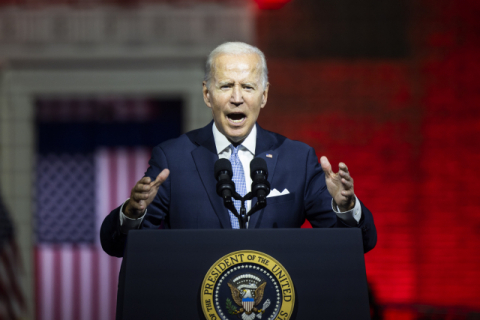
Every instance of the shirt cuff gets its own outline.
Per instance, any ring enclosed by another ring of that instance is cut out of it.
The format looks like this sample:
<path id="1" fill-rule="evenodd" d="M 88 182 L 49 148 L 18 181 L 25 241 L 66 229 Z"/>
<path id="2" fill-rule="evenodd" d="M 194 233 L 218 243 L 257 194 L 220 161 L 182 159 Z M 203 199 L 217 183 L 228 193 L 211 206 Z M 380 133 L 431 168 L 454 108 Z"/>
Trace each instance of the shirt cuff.
<path id="1" fill-rule="evenodd" d="M 337 217 L 344 221 L 347 224 L 351 226 L 357 226 L 362 216 L 362 211 L 360 203 L 357 197 L 355 195 L 355 205 L 353 209 L 343 212 L 341 212 L 337 205 L 333 203 L 335 202 L 334 201 L 332 197 L 332 208 L 335 213 L 336 213 Z"/>
<path id="2" fill-rule="evenodd" d="M 120 224 L 122 233 L 126 233 L 129 231 L 127 230 L 137 229 L 139 228 L 146 214 L 147 210 L 145 210 L 145 214 L 140 217 L 136 219 L 134 219 L 130 218 L 124 214 L 123 208 L 125 204 L 129 199 L 127 199 L 122 205 L 120 209 L 120 216 L 119 214 L 120 220 Z"/>

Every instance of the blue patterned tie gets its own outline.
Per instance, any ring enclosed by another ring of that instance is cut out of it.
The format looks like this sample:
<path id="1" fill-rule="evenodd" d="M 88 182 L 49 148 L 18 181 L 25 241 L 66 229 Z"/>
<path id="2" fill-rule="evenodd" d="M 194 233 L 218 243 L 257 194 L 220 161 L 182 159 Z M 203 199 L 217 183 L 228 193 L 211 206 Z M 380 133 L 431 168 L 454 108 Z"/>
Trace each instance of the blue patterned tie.
<path id="1" fill-rule="evenodd" d="M 232 153 L 230 157 L 230 161 L 232 165 L 233 175 L 232 179 L 235 184 L 236 192 L 243 197 L 247 193 L 246 189 L 246 185 L 244 172 L 243 167 L 238 155 L 238 151 L 242 145 L 237 146 L 236 149 L 233 145 L 229 145 L 232 150 Z M 239 224 L 238 219 L 230 210 L 229 212 L 233 229 L 239 229 Z M 236 209 L 238 213 L 240 213 L 241 201 L 239 200 L 234 200 L 234 204 Z"/>

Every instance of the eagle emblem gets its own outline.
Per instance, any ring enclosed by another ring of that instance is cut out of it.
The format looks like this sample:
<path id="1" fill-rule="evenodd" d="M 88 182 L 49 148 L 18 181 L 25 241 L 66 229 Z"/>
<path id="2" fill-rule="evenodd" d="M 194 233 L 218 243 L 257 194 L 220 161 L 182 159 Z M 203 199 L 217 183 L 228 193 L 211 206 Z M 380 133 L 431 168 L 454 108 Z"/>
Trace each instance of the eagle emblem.
<path id="1" fill-rule="evenodd" d="M 226 307 L 230 314 L 239 316 L 244 320 L 252 320 L 256 317 L 260 320 L 267 307 L 271 304 L 269 299 L 267 299 L 260 310 L 257 306 L 263 301 L 264 292 L 267 282 L 254 274 L 246 273 L 238 276 L 227 283 L 230 288 L 233 300 L 240 309 L 237 309 L 230 299 L 227 298 Z"/>

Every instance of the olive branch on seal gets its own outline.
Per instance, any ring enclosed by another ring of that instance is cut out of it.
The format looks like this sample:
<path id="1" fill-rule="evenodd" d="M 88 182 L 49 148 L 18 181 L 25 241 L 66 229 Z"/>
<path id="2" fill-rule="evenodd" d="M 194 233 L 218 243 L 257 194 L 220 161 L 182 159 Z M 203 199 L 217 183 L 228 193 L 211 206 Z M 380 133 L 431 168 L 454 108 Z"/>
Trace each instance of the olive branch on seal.
<path id="1" fill-rule="evenodd" d="M 237 314 L 237 310 L 235 306 L 234 306 L 232 302 L 228 297 L 226 300 L 226 308 L 229 313 L 230 314 L 235 315 L 233 314 Z"/>

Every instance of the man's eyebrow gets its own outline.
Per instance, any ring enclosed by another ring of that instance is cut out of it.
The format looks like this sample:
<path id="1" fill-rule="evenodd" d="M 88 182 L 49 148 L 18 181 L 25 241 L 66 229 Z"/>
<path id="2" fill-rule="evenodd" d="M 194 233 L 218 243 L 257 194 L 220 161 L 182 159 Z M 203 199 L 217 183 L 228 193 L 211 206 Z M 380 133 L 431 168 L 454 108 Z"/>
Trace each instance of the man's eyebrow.
<path id="1" fill-rule="evenodd" d="M 234 82 L 230 80 L 222 80 L 224 81 L 219 81 L 219 85 L 222 85 L 231 84 Z"/>

